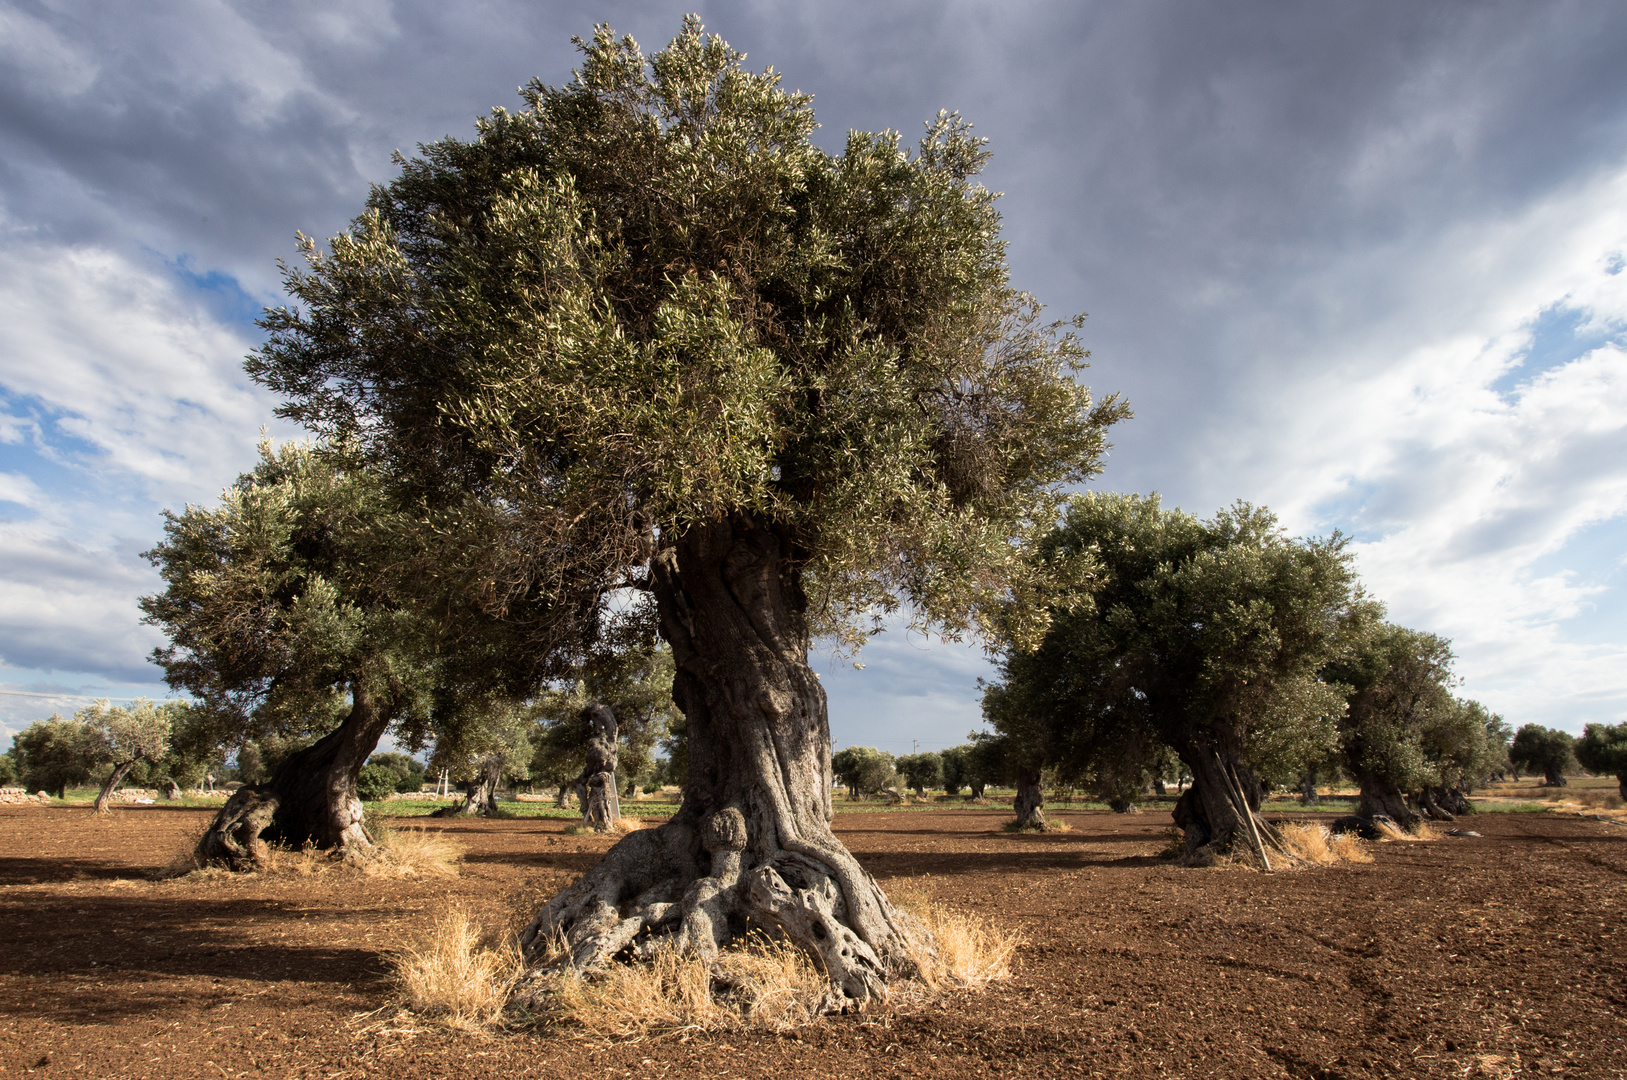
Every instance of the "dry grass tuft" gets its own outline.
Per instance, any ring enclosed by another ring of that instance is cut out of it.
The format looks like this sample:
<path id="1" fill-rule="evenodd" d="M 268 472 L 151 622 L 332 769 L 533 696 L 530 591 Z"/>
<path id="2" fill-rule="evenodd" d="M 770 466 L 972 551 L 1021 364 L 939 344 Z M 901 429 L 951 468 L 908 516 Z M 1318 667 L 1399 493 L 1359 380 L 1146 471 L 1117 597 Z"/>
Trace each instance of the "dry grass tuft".
<path id="1" fill-rule="evenodd" d="M 977 915 L 955 911 L 906 890 L 895 890 L 892 898 L 895 905 L 916 918 L 931 935 L 934 948 L 916 952 L 912 957 L 923 981 L 934 990 L 967 990 L 981 988 L 990 982 L 1011 977 L 1010 962 L 1022 939 L 1015 932 L 993 925 Z"/>
<path id="2" fill-rule="evenodd" d="M 1375 821 L 1374 825 L 1380 834 L 1381 841 L 1400 841 L 1411 842 L 1432 841 L 1438 839 L 1438 834 L 1425 823 L 1419 823 L 1416 832 L 1409 832 L 1390 821 Z"/>
<path id="3" fill-rule="evenodd" d="M 1582 806 L 1592 808 L 1612 810 L 1621 809 L 1624 804 L 1618 791 L 1606 789 L 1594 789 L 1578 791 L 1574 797 L 1575 801 Z"/>
<path id="4" fill-rule="evenodd" d="M 1047 819 L 1044 824 L 1039 826 L 1025 825 L 1015 820 L 1007 822 L 1002 828 L 1005 832 L 1033 834 L 1072 831 L 1072 826 L 1066 822 L 1059 819 Z"/>
<path id="5" fill-rule="evenodd" d="M 271 849 L 270 860 L 266 868 L 266 873 L 300 877 L 311 877 L 331 868 L 334 864 L 331 853 L 316 848 L 314 844 L 308 843 L 299 849 L 275 846 Z"/>
<path id="6" fill-rule="evenodd" d="M 463 858 L 464 848 L 460 843 L 446 836 L 443 830 L 430 830 L 421 828 L 379 830 L 377 857 L 367 861 L 362 868 L 367 875 L 400 878 L 423 877 L 455 877 L 459 872 L 458 865 Z"/>
<path id="7" fill-rule="evenodd" d="M 583 974 L 570 969 L 552 978 L 553 1016 L 601 1035 L 624 1038 L 680 1029 L 719 1030 L 755 1028 L 783 1031 L 810 1022 L 820 1014 L 830 986 L 826 977 L 801 950 L 790 943 L 755 938 L 740 946 L 723 951 L 714 962 L 664 949 L 647 962 L 612 966 L 608 971 Z"/>
<path id="8" fill-rule="evenodd" d="M 521 955 L 512 936 L 493 943 L 480 929 L 471 913 L 457 906 L 444 911 L 425 935 L 388 957 L 406 1008 L 463 1031 L 480 1031 L 500 1024 L 510 988 L 521 971 Z"/>
<path id="9" fill-rule="evenodd" d="M 1373 856 L 1364 841 L 1354 833 L 1340 833 L 1330 836 L 1327 842 L 1328 850 L 1340 861 L 1359 863 L 1373 863 Z"/>
<path id="10" fill-rule="evenodd" d="M 1295 858 L 1312 865 L 1330 865 L 1340 862 L 1371 863 L 1372 857 L 1359 838 L 1352 834 L 1332 834 L 1326 826 L 1318 823 L 1289 823 L 1277 827 L 1284 845 Z"/>
<path id="11" fill-rule="evenodd" d="M 788 940 L 769 940 L 759 934 L 709 960 L 662 950 L 645 962 L 614 965 L 607 971 L 583 973 L 570 969 L 540 978 L 538 988 L 547 992 L 540 1000 L 545 1017 L 607 1037 L 623 1039 L 679 1030 L 787 1030 L 813 1021 L 825 1010 L 831 994 L 830 982 L 815 960 Z M 978 917 L 952 911 L 925 898 L 894 890 L 894 902 L 931 934 L 936 945 L 913 957 L 925 987 L 912 992 L 905 983 L 891 989 L 907 1000 L 924 992 L 974 989 L 1010 975 L 1011 959 L 1020 941 L 1015 934 L 991 926 Z"/>

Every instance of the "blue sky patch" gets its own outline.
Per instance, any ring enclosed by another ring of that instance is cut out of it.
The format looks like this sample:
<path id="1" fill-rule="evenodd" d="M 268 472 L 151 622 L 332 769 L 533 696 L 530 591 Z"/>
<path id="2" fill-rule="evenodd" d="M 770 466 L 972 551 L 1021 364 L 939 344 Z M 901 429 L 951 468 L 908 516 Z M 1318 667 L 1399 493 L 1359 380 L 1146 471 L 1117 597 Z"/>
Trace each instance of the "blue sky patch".
<path id="1" fill-rule="evenodd" d="M 265 304 L 243 289 L 236 277 L 216 270 L 201 273 L 193 268 L 193 256 L 184 254 L 172 259 L 165 259 L 166 264 L 186 289 L 203 302 L 217 319 L 233 326 L 255 330 L 255 322 L 262 314 Z"/>
<path id="2" fill-rule="evenodd" d="M 1605 345 L 1627 343 L 1627 325 L 1594 319 L 1589 309 L 1572 306 L 1560 301 L 1542 310 L 1532 325 L 1531 343 L 1516 356 L 1516 364 L 1492 384 L 1492 389 L 1501 395 L 1507 396 L 1542 373 L 1563 366 Z"/>

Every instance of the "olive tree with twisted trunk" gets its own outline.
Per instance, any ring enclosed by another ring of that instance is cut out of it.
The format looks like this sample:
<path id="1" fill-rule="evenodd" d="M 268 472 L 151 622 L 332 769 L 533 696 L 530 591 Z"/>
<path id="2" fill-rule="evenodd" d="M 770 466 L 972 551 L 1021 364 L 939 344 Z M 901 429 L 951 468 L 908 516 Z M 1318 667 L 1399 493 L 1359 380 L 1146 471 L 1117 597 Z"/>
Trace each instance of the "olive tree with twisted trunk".
<path id="1" fill-rule="evenodd" d="M 617 618 L 647 612 L 671 649 L 689 756 L 683 807 L 666 825 L 624 837 L 599 864 L 540 911 L 522 937 L 530 961 L 587 968 L 673 946 L 707 957 L 750 926 L 776 927 L 824 962 L 837 1004 L 863 1005 L 929 945 L 833 834 L 827 699 L 807 659 L 816 634 L 856 642 L 905 603 L 918 623 L 952 634 L 979 632 L 1015 605 L 1020 634 L 1044 630 L 1043 594 L 1083 579 L 1089 557 L 1035 564 L 1025 556 L 1056 518 L 1064 488 L 1097 472 L 1106 428 L 1127 413 L 1113 397 L 1096 404 L 1075 377 L 1085 358 L 1068 325 L 1042 321 L 1037 303 L 1009 286 L 995 196 L 975 182 L 986 152 L 959 117 L 941 114 L 912 153 L 894 133 L 851 133 L 839 155 L 814 146 L 811 99 L 741 65 L 742 57 L 690 18 L 668 48 L 651 56 L 603 26 L 581 47 L 582 69 L 562 88 L 531 83 L 522 109 L 481 119 L 474 138 L 423 146 L 324 255 L 309 243 L 306 266 L 286 278 L 297 305 L 268 315 L 269 342 L 248 364 L 254 378 L 287 397 L 283 415 L 357 444 L 434 529 L 486 522 L 493 540 L 486 579 L 470 582 L 490 619 L 515 621 L 535 597 Z"/>
<path id="2" fill-rule="evenodd" d="M 147 622 L 163 627 L 171 642 L 153 653 L 171 686 L 191 692 L 216 745 L 243 745 L 257 739 L 309 741 L 280 761 L 270 777 L 235 791 L 198 842 L 196 858 L 245 870 L 265 864 L 271 839 L 298 847 L 308 843 L 354 862 L 370 858 L 375 848 L 364 827 L 356 779 L 387 728 L 422 700 L 423 669 L 403 647 L 414 634 L 414 619 L 388 585 L 389 544 L 379 486 L 359 464 L 309 446 L 266 444 L 255 469 L 239 478 L 215 507 L 194 506 L 166 517 L 166 538 L 147 554 L 166 581 L 165 592 L 141 599 Z"/>

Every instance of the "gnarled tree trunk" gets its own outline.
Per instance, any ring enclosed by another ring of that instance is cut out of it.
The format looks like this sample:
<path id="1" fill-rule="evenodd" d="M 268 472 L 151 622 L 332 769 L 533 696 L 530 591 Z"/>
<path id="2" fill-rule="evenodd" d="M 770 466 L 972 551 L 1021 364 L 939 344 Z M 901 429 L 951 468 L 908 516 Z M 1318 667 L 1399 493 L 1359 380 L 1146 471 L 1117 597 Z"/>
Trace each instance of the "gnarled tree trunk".
<path id="1" fill-rule="evenodd" d="M 1414 798 L 1415 803 L 1425 816 L 1432 820 L 1448 822 L 1455 820 L 1455 814 L 1468 812 L 1467 799 L 1457 790 L 1444 787 L 1424 787 Z"/>
<path id="2" fill-rule="evenodd" d="M 94 802 L 94 810 L 98 813 L 110 813 L 110 803 L 112 795 L 118 788 L 134 765 L 135 761 L 128 761 L 116 766 L 102 785 Z"/>
<path id="3" fill-rule="evenodd" d="M 309 843 L 319 849 L 332 850 L 348 862 L 366 861 L 375 849 L 362 825 L 364 809 L 356 789 L 357 776 L 389 724 L 390 716 L 358 685 L 352 690 L 352 706 L 340 726 L 309 747 L 288 756 L 265 784 L 241 787 L 226 803 L 196 846 L 195 857 L 201 863 L 223 864 L 235 870 L 263 867 L 269 859 L 271 839 L 299 848 Z"/>
<path id="4" fill-rule="evenodd" d="M 1224 854 L 1241 850 L 1252 853 L 1267 869 L 1272 864 L 1266 846 L 1283 850 L 1277 831 L 1258 814 L 1262 797 L 1261 786 L 1251 770 L 1231 755 L 1214 748 L 1189 747 L 1179 754 L 1193 777 L 1191 786 L 1178 798 L 1173 813 L 1175 824 L 1184 831 L 1187 858 L 1202 859 L 1207 853 Z"/>
<path id="5" fill-rule="evenodd" d="M 584 769 L 575 782 L 575 788 L 583 813 L 583 822 L 586 827 L 601 832 L 612 830 L 620 817 L 619 800 L 615 782 L 617 725 L 612 708 L 602 704 L 593 704 L 583 710 L 582 719 L 588 733 L 588 745 Z"/>
<path id="6" fill-rule="evenodd" d="M 1387 816 L 1399 827 L 1411 832 L 1416 831 L 1422 819 L 1408 804 L 1404 794 L 1394 782 L 1370 775 L 1359 775 L 1360 795 L 1357 816 L 1370 823 L 1376 816 Z"/>
<path id="7" fill-rule="evenodd" d="M 1017 828 L 1034 829 L 1043 829 L 1046 825 L 1046 820 L 1043 810 L 1043 793 L 1041 785 L 1041 775 L 1039 769 L 1020 769 L 1017 776 L 1016 793 L 1013 803 Z"/>
<path id="8" fill-rule="evenodd" d="M 477 762 L 475 775 L 465 786 L 463 803 L 445 807 L 431 815 L 441 817 L 456 816 L 477 816 L 492 817 L 500 814 L 496 796 L 505 762 L 501 755 L 486 755 Z"/>
<path id="9" fill-rule="evenodd" d="M 1544 767 L 1544 787 L 1560 787 L 1569 785 L 1561 765 L 1550 765 Z"/>
<path id="10" fill-rule="evenodd" d="M 541 971 L 569 964 L 581 970 L 670 947 L 708 958 L 750 925 L 776 928 L 822 963 L 832 985 L 829 1008 L 856 1008 L 881 993 L 889 977 L 912 972 L 911 950 L 929 946 L 925 930 L 894 907 L 832 832 L 830 745 L 825 694 L 807 660 L 806 601 L 785 539 L 742 515 L 696 526 L 651 561 L 662 635 L 672 647 L 676 669 L 673 698 L 686 717 L 690 763 L 682 808 L 666 825 L 629 834 L 614 846 L 599 865 L 543 907 L 521 937 L 525 955 Z M 515 998 L 523 1003 L 534 990 L 522 981 Z"/>

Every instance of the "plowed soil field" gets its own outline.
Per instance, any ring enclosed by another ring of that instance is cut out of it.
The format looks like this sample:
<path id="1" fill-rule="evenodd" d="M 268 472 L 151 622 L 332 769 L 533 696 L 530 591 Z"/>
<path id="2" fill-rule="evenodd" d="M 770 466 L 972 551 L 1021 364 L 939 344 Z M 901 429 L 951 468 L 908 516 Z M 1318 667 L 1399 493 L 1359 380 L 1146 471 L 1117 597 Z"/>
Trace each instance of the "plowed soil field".
<path id="1" fill-rule="evenodd" d="M 1180 869 L 1158 859 L 1168 814 L 1061 813 L 1071 832 L 1025 837 L 999 832 L 1006 813 L 965 811 L 841 813 L 837 832 L 877 877 L 1015 926 L 1025 938 L 1010 981 L 934 1004 L 830 1019 L 786 1035 L 680 1033 L 615 1045 L 564 1029 L 473 1036 L 395 1022 L 383 953 L 456 901 L 499 921 L 518 920 L 600 857 L 607 841 L 567 836 L 557 819 L 455 823 L 449 830 L 468 850 L 460 877 L 444 882 L 388 881 L 343 872 L 170 882 L 148 880 L 200 830 L 207 812 L 139 807 L 99 819 L 88 810 L 0 806 L 0 1069 L 4 1076 L 113 1077 L 834 1077 L 1620 1077 L 1627 1076 L 1627 827 L 1554 814 L 1482 814 L 1465 823 L 1483 837 L 1374 845 L 1375 863 L 1269 874 L 1237 868 Z"/>

